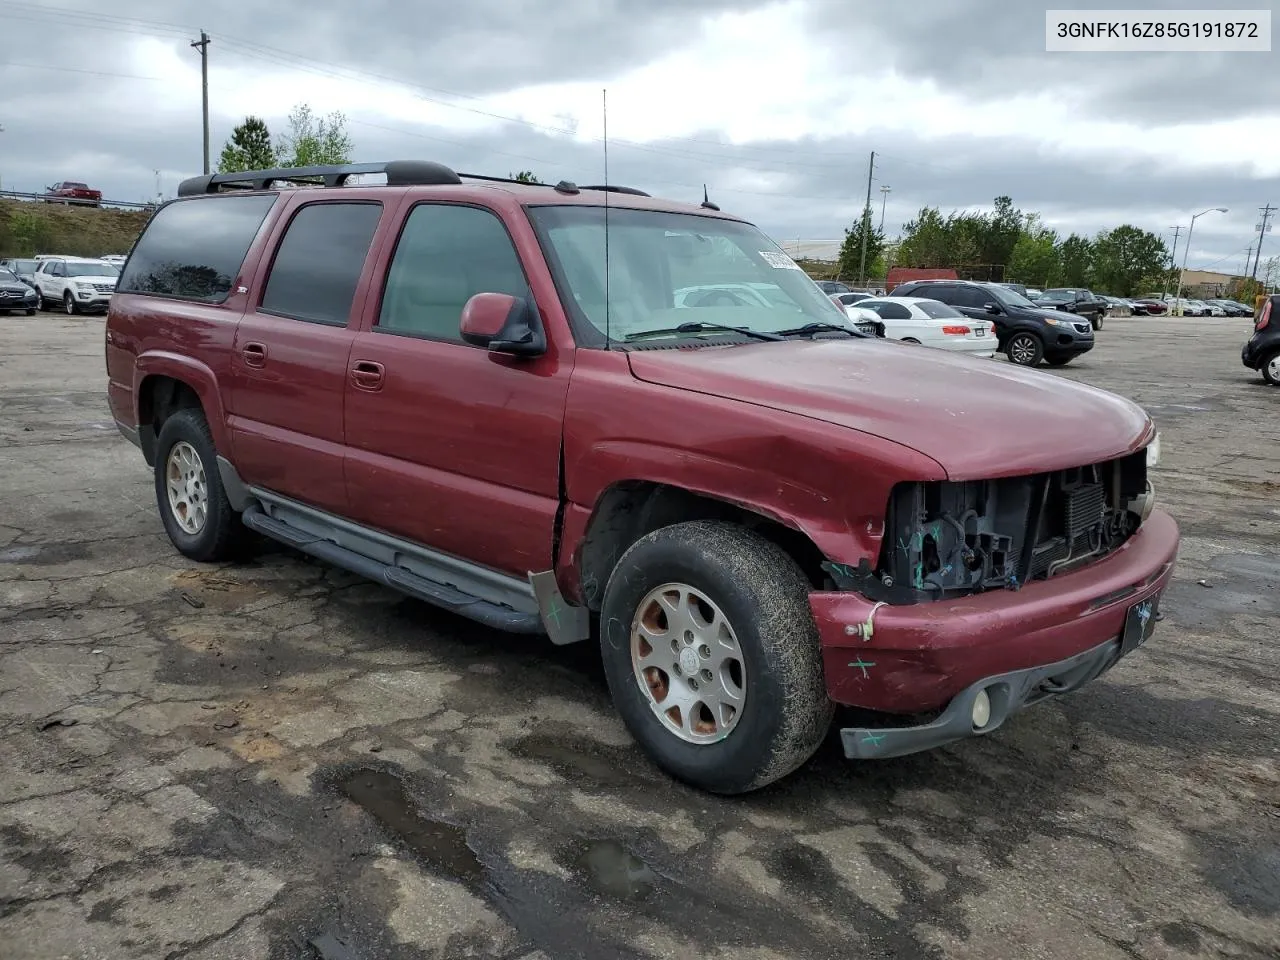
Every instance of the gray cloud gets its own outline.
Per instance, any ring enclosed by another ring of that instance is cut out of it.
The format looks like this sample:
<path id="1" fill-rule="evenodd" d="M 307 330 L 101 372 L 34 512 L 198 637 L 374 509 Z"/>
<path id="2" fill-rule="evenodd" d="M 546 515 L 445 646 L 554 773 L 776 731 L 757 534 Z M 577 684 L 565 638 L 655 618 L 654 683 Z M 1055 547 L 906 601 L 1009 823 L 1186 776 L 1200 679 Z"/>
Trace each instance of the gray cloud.
<path id="1" fill-rule="evenodd" d="M 942 88 L 981 99 L 998 100 L 1017 90 L 1029 93 L 1062 92 L 1094 116 L 1148 124 L 1207 121 L 1258 114 L 1280 101 L 1280 78 L 1276 53 L 1045 53 L 1045 10 L 1097 10 L 1097 0 L 1049 0 L 1045 4 L 1020 0 L 914 0 L 910 3 L 880 3 L 873 13 L 851 11 L 847 0 L 810 0 L 810 17 L 822 42 L 847 53 L 852 42 L 857 49 L 875 52 L 869 61 L 893 66 L 905 75 L 936 80 Z M 1126 0 L 1111 7 L 1136 10 L 1265 8 L 1268 4 L 1241 3 L 1237 0 Z M 1098 19 L 1107 19 L 1106 11 L 1098 10 Z"/>
<path id="2" fill-rule="evenodd" d="M 1163 234 L 1206 206 L 1228 206 L 1230 214 L 1199 219 L 1189 265 L 1237 269 L 1254 234 L 1255 208 L 1270 199 L 1280 203 L 1280 178 L 1252 179 L 1244 165 L 1249 145 L 1223 145 L 1243 159 L 1239 168 L 1195 173 L 1128 160 L 1122 143 L 1107 163 L 1071 158 L 1016 141 L 961 136 L 925 142 L 907 133 L 840 136 L 819 141 L 757 142 L 741 148 L 718 143 L 714 129 L 691 138 L 637 145 L 615 141 L 610 150 L 610 178 L 669 196 L 697 201 L 704 182 L 719 204 L 756 222 L 779 240 L 837 238 L 862 208 L 867 152 L 880 153 L 873 202 L 878 216 L 881 184 L 891 185 L 885 225 L 891 235 L 924 204 L 948 210 L 989 206 L 997 194 L 1086 235 L 1126 221 Z M 0 0 L 0 31 L 17 38 L 13 59 L 65 69 L 0 68 L 0 178 L 6 188 L 37 190 L 58 179 L 90 179 L 112 199 L 139 200 L 155 194 L 155 170 L 161 170 L 164 192 L 172 193 L 179 178 L 200 172 L 199 104 L 173 112 L 156 107 L 155 82 L 109 75 L 147 68 L 120 66 L 129 33 L 69 33 L 64 42 L 48 43 L 49 23 L 4 19 L 6 4 Z M 308 9 L 299 17 L 257 22 L 251 31 L 259 44 L 304 51 L 315 60 L 385 74 L 475 93 L 538 77 L 598 76 L 673 49 L 708 5 L 623 12 L 615 6 L 582 10 L 576 23 L 573 5 L 540 17 L 526 7 L 519 21 L 487 1 L 450 17 L 437 12 L 442 27 L 426 31 L 427 13 L 413 13 L 421 33 L 398 29 L 405 42 L 387 38 L 380 15 Z M 969 96 L 1005 95 L 1026 76 L 1029 89 L 1062 71 L 1042 54 L 1043 12 L 1014 0 L 972 0 L 965 5 L 919 0 L 906 15 L 887 8 L 876 16 L 884 37 L 880 60 L 952 77 L 952 88 L 972 82 Z M 353 113 L 349 125 L 358 158 L 431 157 L 472 172 L 498 174 L 530 168 L 546 180 L 598 181 L 602 172 L 601 148 L 514 123 L 479 135 L 385 121 L 374 114 Z M 1113 81 L 1120 90 L 1144 80 L 1125 67 L 1088 76 L 1098 96 Z M 494 45 L 483 49 L 457 41 L 485 17 L 493 16 Z M 184 45 L 199 29 L 145 27 L 170 41 L 185 56 L 196 57 Z M 239 118 L 220 114 L 214 97 L 213 154 Z M 589 59 L 571 64 L 552 33 L 569 35 Z M 519 68 L 470 83 L 471 72 L 499 60 Z M 165 11 L 164 20 L 199 22 L 179 4 Z M 197 14 L 208 23 L 243 21 L 216 16 L 216 8 L 200 7 Z M 1040 30 L 1018 48 L 1011 38 L 1028 28 L 1028 16 Z M 620 31 L 630 36 L 615 49 L 603 40 Z M 376 51 L 365 32 L 379 25 Z M 1198 69 L 1212 75 L 1211 61 L 1196 60 Z M 222 69 L 253 69 L 251 59 Z M 819 19 L 824 0 L 812 0 Z M 110 8 L 129 17 L 129 6 Z M 277 129 L 284 118 L 266 118 Z"/>

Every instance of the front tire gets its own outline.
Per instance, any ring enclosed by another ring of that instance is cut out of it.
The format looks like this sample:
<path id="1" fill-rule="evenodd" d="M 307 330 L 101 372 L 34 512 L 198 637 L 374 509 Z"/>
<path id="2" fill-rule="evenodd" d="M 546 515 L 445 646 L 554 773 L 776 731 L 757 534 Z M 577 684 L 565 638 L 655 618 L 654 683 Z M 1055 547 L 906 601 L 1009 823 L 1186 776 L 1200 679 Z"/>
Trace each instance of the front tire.
<path id="1" fill-rule="evenodd" d="M 27 308 L 25 311 L 25 315 L 29 317 L 33 316 L 37 313 L 36 308 Z"/>
<path id="2" fill-rule="evenodd" d="M 601 647 L 611 698 L 630 732 L 654 762 L 676 778 L 713 793 L 736 794 L 757 789 L 792 772 L 811 757 L 829 730 L 835 706 L 826 694 L 818 634 L 807 599 L 811 586 L 794 561 L 775 544 L 734 523 L 700 520 L 666 527 L 644 536 L 625 552 L 609 579 L 601 612 Z"/>
<path id="3" fill-rule="evenodd" d="M 1046 361 L 1050 367 L 1063 367 L 1070 363 L 1073 358 L 1072 356 L 1056 356 L 1054 357 L 1047 357 Z"/>
<path id="4" fill-rule="evenodd" d="M 1037 367 L 1043 358 L 1044 349 L 1041 340 L 1033 334 L 1025 332 L 1020 332 L 1012 335 L 1006 343 L 1006 353 L 1010 361 L 1014 364 L 1031 367 Z"/>
<path id="5" fill-rule="evenodd" d="M 79 308 L 69 290 L 63 294 L 63 307 L 66 314 L 72 316 L 78 314 Z"/>
<path id="6" fill-rule="evenodd" d="M 201 562 L 214 562 L 234 558 L 238 553 L 247 533 L 227 498 L 216 464 L 217 453 L 207 421 L 200 409 L 180 409 L 166 419 L 158 435 L 154 472 L 156 498 L 163 525 L 172 543 L 185 556 Z"/>

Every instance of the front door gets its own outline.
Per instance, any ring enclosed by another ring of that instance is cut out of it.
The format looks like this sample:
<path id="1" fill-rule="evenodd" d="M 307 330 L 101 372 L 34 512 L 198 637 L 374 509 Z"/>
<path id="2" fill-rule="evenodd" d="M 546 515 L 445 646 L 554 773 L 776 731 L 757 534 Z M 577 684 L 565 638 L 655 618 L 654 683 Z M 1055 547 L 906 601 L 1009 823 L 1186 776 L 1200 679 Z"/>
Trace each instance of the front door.
<path id="1" fill-rule="evenodd" d="M 344 441 L 343 403 L 349 353 L 355 333 L 350 318 L 357 316 L 368 279 L 369 252 L 384 205 L 357 195 L 348 200 L 300 203 L 277 232 L 257 273 L 251 301 L 258 306 L 247 311 L 237 328 L 231 362 L 229 422 L 237 467 L 245 481 L 323 509 L 345 514 L 347 503 L 343 471 Z"/>
<path id="2" fill-rule="evenodd" d="M 393 534 L 516 576 L 550 569 L 559 491 L 562 426 L 573 353 L 549 330 L 547 354 L 534 358 L 505 357 L 462 342 L 458 333 L 463 305 L 477 292 L 497 292 L 530 298 L 530 284 L 505 223 L 494 212 L 477 206 L 424 202 L 410 208 L 387 266 L 381 298 L 370 295 L 368 324 L 355 338 L 346 386 L 347 481 L 352 517 Z M 534 284 L 542 291 L 539 305 L 544 321 L 555 311 L 548 277 Z"/>

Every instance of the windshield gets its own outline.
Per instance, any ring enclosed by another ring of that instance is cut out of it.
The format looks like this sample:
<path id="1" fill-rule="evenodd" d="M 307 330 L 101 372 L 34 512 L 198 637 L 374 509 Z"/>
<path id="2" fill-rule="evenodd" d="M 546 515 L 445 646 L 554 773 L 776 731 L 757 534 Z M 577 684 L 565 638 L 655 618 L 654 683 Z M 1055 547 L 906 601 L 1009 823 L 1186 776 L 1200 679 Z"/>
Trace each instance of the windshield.
<path id="1" fill-rule="evenodd" d="M 687 214 L 616 208 L 608 209 L 608 267 L 606 283 L 604 207 L 550 206 L 528 209 L 556 273 L 562 300 L 597 332 L 614 342 L 649 331 L 668 331 L 685 324 L 737 326 L 759 333 L 776 333 L 818 322 L 854 330 L 844 313 L 780 248 L 754 227 L 740 222 Z M 691 328 L 670 336 L 716 336 L 716 332 Z"/>
<path id="2" fill-rule="evenodd" d="M 986 288 L 994 295 L 998 302 L 1005 306 L 1026 307 L 1036 308 L 1036 304 L 1012 289 L 996 285 Z"/>
<path id="3" fill-rule="evenodd" d="M 67 277 L 119 277 L 119 270 L 112 265 L 104 262 L 86 263 L 75 263 L 67 262 L 66 267 Z"/>
<path id="4" fill-rule="evenodd" d="M 0 283 L 15 283 L 20 282 L 18 276 L 14 273 L 6 268 L 0 268 Z"/>
<path id="5" fill-rule="evenodd" d="M 34 273 L 38 265 L 38 261 L 27 259 L 13 261 L 13 268 L 16 272 L 23 273 Z"/>

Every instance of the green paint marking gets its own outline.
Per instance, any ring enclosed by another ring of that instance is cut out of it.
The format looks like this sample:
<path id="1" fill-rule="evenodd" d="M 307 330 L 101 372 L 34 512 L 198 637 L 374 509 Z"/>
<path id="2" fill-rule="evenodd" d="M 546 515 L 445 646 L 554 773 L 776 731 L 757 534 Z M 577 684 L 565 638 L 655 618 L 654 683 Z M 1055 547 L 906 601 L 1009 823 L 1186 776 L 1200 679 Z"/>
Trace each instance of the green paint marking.
<path id="1" fill-rule="evenodd" d="M 866 744 L 870 743 L 874 746 L 878 746 L 880 742 L 884 739 L 885 735 L 879 735 L 868 733 L 862 738 L 862 743 Z"/>
<path id="2" fill-rule="evenodd" d="M 553 621 L 556 628 L 560 628 L 560 616 L 562 609 L 559 605 L 555 596 L 550 597 L 547 613 L 547 617 Z"/>
<path id="3" fill-rule="evenodd" d="M 848 663 L 849 667 L 861 669 L 863 677 L 866 678 L 869 676 L 868 669 L 875 666 L 875 662 L 868 662 L 859 658 L 858 660 Z"/>

